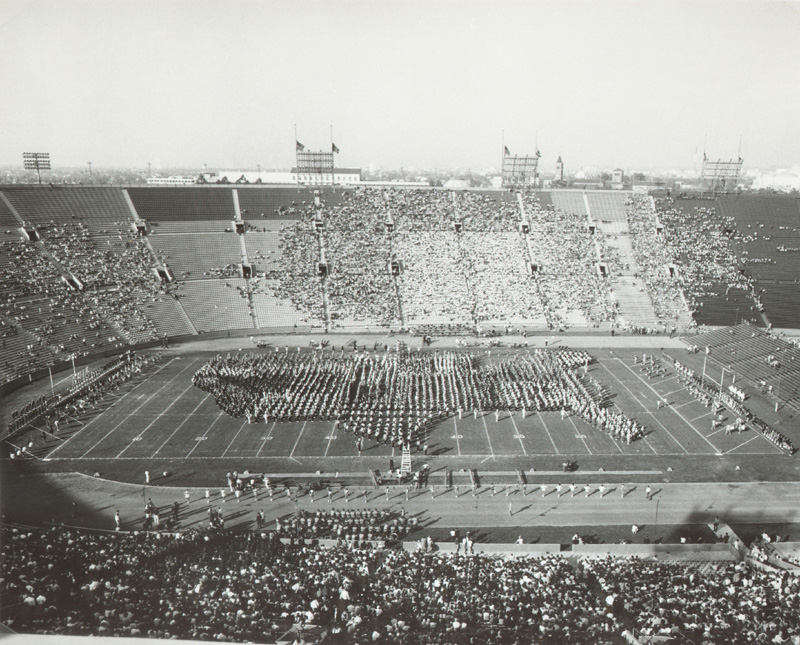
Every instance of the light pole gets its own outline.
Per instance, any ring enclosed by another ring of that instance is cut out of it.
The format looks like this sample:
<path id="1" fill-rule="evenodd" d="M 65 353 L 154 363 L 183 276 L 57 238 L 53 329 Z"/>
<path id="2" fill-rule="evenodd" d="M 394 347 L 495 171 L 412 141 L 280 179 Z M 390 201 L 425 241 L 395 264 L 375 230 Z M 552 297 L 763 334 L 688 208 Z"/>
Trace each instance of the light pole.
<path id="1" fill-rule="evenodd" d="M 148 169 L 148 179 L 151 175 L 151 162 L 149 162 L 147 163 Z"/>
<path id="2" fill-rule="evenodd" d="M 93 162 L 87 162 L 87 163 L 89 167 L 90 179 L 90 183 L 93 185 L 92 163 Z"/>

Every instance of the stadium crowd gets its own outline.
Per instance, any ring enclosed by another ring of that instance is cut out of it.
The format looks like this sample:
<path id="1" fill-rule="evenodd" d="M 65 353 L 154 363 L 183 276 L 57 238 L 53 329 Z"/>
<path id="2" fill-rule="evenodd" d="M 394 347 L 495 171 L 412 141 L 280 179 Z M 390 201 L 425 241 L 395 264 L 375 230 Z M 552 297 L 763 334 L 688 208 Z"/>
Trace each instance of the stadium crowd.
<path id="1" fill-rule="evenodd" d="M 698 571 L 679 564 L 629 558 L 579 558 L 574 565 L 560 555 L 522 556 L 452 554 L 420 549 L 414 552 L 337 545 L 330 548 L 276 536 L 275 532 L 94 533 L 55 527 L 43 530 L 3 529 L 1 598 L 6 622 L 15 631 L 34 634 L 141 636 L 237 642 L 271 642 L 294 626 L 295 636 L 314 625 L 322 629 L 331 643 L 484 643 L 488 645 L 530 642 L 557 644 L 617 642 L 624 631 L 635 628 L 646 634 L 677 637 L 680 641 L 713 645 L 797 641 L 800 636 L 800 579 L 785 572 L 755 570 L 744 564 L 722 564 Z"/>
<path id="2" fill-rule="evenodd" d="M 729 290 L 736 289 L 753 293 L 752 279 L 738 270 L 739 259 L 731 242 L 725 231 L 735 231 L 735 219 L 718 214 L 715 207 L 706 205 L 714 202 L 702 202 L 702 205 L 685 201 L 679 208 L 671 197 L 656 200 L 659 216 L 665 227 L 665 241 L 671 257 L 675 258 L 680 268 L 678 280 L 693 312 L 716 296 L 728 296 Z"/>
<path id="3" fill-rule="evenodd" d="M 246 417 L 251 421 L 292 421 L 300 419 L 334 419 L 358 438 L 399 446 L 422 442 L 433 421 L 449 416 L 501 410 L 529 412 L 552 410 L 576 414 L 594 426 L 628 443 L 644 435 L 643 426 L 608 407 L 601 391 L 589 381 L 585 383 L 576 372 L 578 367 L 587 365 L 592 360 L 588 353 L 568 350 L 520 352 L 512 359 L 480 365 L 474 355 L 450 351 L 417 353 L 399 351 L 377 354 L 318 349 L 307 353 L 281 353 L 277 347 L 275 352 L 216 355 L 192 376 L 195 386 L 213 395 L 219 408 L 237 418 Z"/>
<path id="4" fill-rule="evenodd" d="M 634 255 L 639 269 L 638 275 L 644 282 L 653 303 L 654 310 L 662 324 L 671 325 L 681 322 L 681 314 L 686 313 L 677 284 L 677 276 L 670 276 L 669 266 L 675 263 L 672 251 L 667 245 L 663 232 L 658 232 L 656 219 L 651 209 L 649 196 L 633 194 L 625 202 L 626 212 Z"/>
<path id="5" fill-rule="evenodd" d="M 535 194 L 524 196 L 524 202 L 530 225 L 530 233 L 527 237 L 531 246 L 533 259 L 541 268 L 537 278 L 548 321 L 552 327 L 568 327 L 577 323 L 594 325 L 616 319 L 616 310 L 608 297 L 608 280 L 599 275 L 595 263 L 597 257 L 593 239 L 587 229 L 587 222 L 584 218 L 550 207 L 542 209 Z M 604 256 L 604 262 L 613 259 Z"/>
<path id="6" fill-rule="evenodd" d="M 279 536 L 305 538 L 327 538 L 362 543 L 366 540 L 378 540 L 395 541 L 404 537 L 417 526 L 417 518 L 408 518 L 400 514 L 387 510 L 364 509 L 358 510 L 340 510 L 308 512 L 301 509 L 293 517 L 277 520 L 275 529 Z"/>
<path id="7" fill-rule="evenodd" d="M 283 229 L 279 297 L 288 298 L 301 310 L 320 320 L 322 313 L 322 300 L 315 266 L 324 247 L 330 271 L 326 279 L 332 317 L 344 322 L 371 321 L 382 324 L 398 324 L 400 315 L 388 262 L 394 259 L 403 265 L 396 284 L 408 325 L 504 323 L 559 326 L 614 321 L 617 311 L 608 298 L 608 282 L 596 272 L 594 242 L 581 218 L 555 209 L 541 209 L 535 196 L 525 196 L 525 206 L 531 229 L 527 236 L 519 232 L 521 216 L 517 202 L 474 192 L 455 193 L 447 191 L 357 189 L 344 197 L 343 204 L 324 209 L 324 226 L 318 232 L 314 224 L 315 211 L 309 206 L 301 220 Z M 531 259 L 542 268 L 534 280 L 530 279 L 527 262 Z M 613 254 L 605 261 L 615 263 Z"/>

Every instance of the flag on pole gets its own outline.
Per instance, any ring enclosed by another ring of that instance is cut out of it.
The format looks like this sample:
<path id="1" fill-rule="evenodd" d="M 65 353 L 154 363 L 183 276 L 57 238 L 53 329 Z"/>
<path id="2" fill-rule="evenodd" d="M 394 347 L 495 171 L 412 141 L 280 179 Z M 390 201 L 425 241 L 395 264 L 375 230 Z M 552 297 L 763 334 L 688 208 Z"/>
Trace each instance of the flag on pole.
<path id="1" fill-rule="evenodd" d="M 332 143 L 332 153 L 336 154 L 340 153 L 340 152 L 339 148 L 334 144 L 336 143 Z"/>
<path id="2" fill-rule="evenodd" d="M 536 157 L 539 158 L 541 157 L 541 154 L 537 147 L 536 152 Z"/>
<path id="3" fill-rule="evenodd" d="M 506 156 L 510 156 L 511 153 L 510 152 L 507 146 L 504 146 L 504 155 Z"/>
<path id="4" fill-rule="evenodd" d="M 302 152 L 305 148 L 305 146 L 298 141 L 296 141 L 296 151 Z"/>

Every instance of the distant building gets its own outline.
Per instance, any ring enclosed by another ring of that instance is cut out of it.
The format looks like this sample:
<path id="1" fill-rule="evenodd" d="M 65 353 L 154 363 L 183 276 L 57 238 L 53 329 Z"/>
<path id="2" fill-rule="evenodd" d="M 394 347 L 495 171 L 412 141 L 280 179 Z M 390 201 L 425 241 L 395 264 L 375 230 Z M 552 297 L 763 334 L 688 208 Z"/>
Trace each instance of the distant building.
<path id="1" fill-rule="evenodd" d="M 560 155 L 557 160 L 554 178 L 554 182 L 563 183 L 564 179 L 564 172 L 562 159 Z"/>
<path id="2" fill-rule="evenodd" d="M 180 186 L 191 185 L 197 183 L 197 178 L 193 176 L 172 176 L 168 177 L 147 177 L 147 185 L 162 186 Z"/>
<path id="3" fill-rule="evenodd" d="M 612 176 L 611 185 L 612 189 L 618 190 L 622 190 L 624 187 L 624 170 L 617 168 L 612 171 Z"/>

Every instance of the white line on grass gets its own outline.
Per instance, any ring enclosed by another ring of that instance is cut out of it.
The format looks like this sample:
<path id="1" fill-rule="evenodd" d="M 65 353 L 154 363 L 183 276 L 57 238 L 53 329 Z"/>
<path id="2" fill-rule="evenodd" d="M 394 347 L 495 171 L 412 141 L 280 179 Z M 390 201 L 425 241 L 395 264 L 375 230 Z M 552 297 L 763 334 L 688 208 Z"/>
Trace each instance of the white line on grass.
<path id="1" fill-rule="evenodd" d="M 537 415 L 538 415 L 545 430 L 556 452 L 559 456 L 561 454 L 557 447 L 549 430 L 542 416 L 540 411 L 537 411 Z"/>
<path id="2" fill-rule="evenodd" d="M 197 361 L 193 361 L 166 382 L 151 395 L 144 400 L 140 405 L 135 408 L 133 412 L 127 415 L 107 433 L 81 456 L 84 457 L 121 426 L 128 422 L 136 413 L 148 403 L 165 388 L 169 385 L 185 371 L 191 367 Z"/>
<path id="3" fill-rule="evenodd" d="M 186 423 L 193 418 L 195 413 L 204 402 L 210 397 L 210 393 L 207 393 L 206 395 L 197 405 L 186 417 L 152 455 L 151 458 L 154 458 L 161 450 L 172 438 L 183 426 Z"/>
<path id="4" fill-rule="evenodd" d="M 714 449 L 717 454 L 720 454 L 720 450 L 711 442 L 696 428 L 679 412 L 673 409 L 674 413 L 678 415 L 692 430 Z M 653 391 L 657 393 L 648 383 L 639 377 L 626 365 L 618 359 L 617 360 L 624 366 L 635 376 L 641 380 L 643 384 Z"/>
<path id="5" fill-rule="evenodd" d="M 115 402 L 105 410 L 92 419 L 79 430 L 52 451 L 46 458 L 51 458 L 53 454 L 59 451 L 78 435 L 88 428 L 93 423 L 101 418 L 110 410 L 126 397 L 149 380 L 149 377 L 138 384 L 126 394 Z M 175 360 L 173 357 L 170 361 L 166 363 L 153 373 L 153 376 L 165 368 Z"/>
<path id="6" fill-rule="evenodd" d="M 262 444 L 256 454 L 256 457 L 258 457 L 269 439 L 276 425 L 277 421 L 274 421 L 271 427 L 263 439 Z"/>
<path id="7" fill-rule="evenodd" d="M 455 417 L 454 415 L 453 420 L 455 431 L 455 440 L 456 438 L 458 456 L 461 456 L 460 444 L 459 439 L 459 432 Z"/>
<path id="8" fill-rule="evenodd" d="M 634 401 L 636 401 L 645 411 L 645 413 L 650 415 L 667 433 L 680 448 L 683 449 L 686 454 L 689 454 L 688 450 L 682 446 L 674 436 L 647 408 L 633 393 L 609 368 L 602 363 L 599 364 L 626 390 L 630 393 Z"/>
<path id="9" fill-rule="evenodd" d="M 223 452 L 221 456 L 224 457 L 244 427 L 244 426 L 247 421 L 246 419 L 245 419 L 240 427 L 229 444 Z"/>
<path id="10" fill-rule="evenodd" d="M 205 431 L 202 436 L 204 439 L 208 433 L 211 429 L 219 420 L 225 414 L 221 409 L 216 418 L 209 426 Z M 185 458 L 189 458 L 196 448 L 202 443 L 203 439 L 195 440 L 195 444 L 186 456 Z"/>
<path id="11" fill-rule="evenodd" d="M 747 444 L 755 440 L 761 436 L 757 434 L 752 437 L 746 441 L 727 451 L 723 454 L 727 454 L 742 447 Z"/>
<path id="12" fill-rule="evenodd" d="M 524 445 L 518 428 L 515 422 L 513 416 L 513 412 L 510 416 L 511 421 L 514 426 L 516 433 L 518 439 L 522 448 L 524 455 L 527 456 L 527 452 Z"/>
<path id="13" fill-rule="evenodd" d="M 195 386 L 191 384 L 162 411 L 138 434 L 139 438 L 162 417 L 184 394 Z M 133 445 L 134 441 L 132 441 L 120 451 L 116 457 L 117 458 L 121 457 L 124 452 Z"/>
<path id="14" fill-rule="evenodd" d="M 294 452 L 298 444 L 306 426 L 307 421 L 304 421 L 299 434 L 295 443 L 289 456 L 289 459 L 293 459 Z"/>
<path id="15" fill-rule="evenodd" d="M 337 426 L 336 421 L 334 421 L 330 429 L 325 451 L 323 457 L 327 457 L 330 446 L 334 436 L 334 432 Z"/>
<path id="16" fill-rule="evenodd" d="M 488 427 L 485 421 L 485 415 L 482 414 L 482 411 L 478 411 L 481 413 L 481 419 L 483 423 L 485 430 L 490 449 L 491 455 L 493 458 L 495 455 L 491 442 L 490 435 L 489 437 Z"/>

